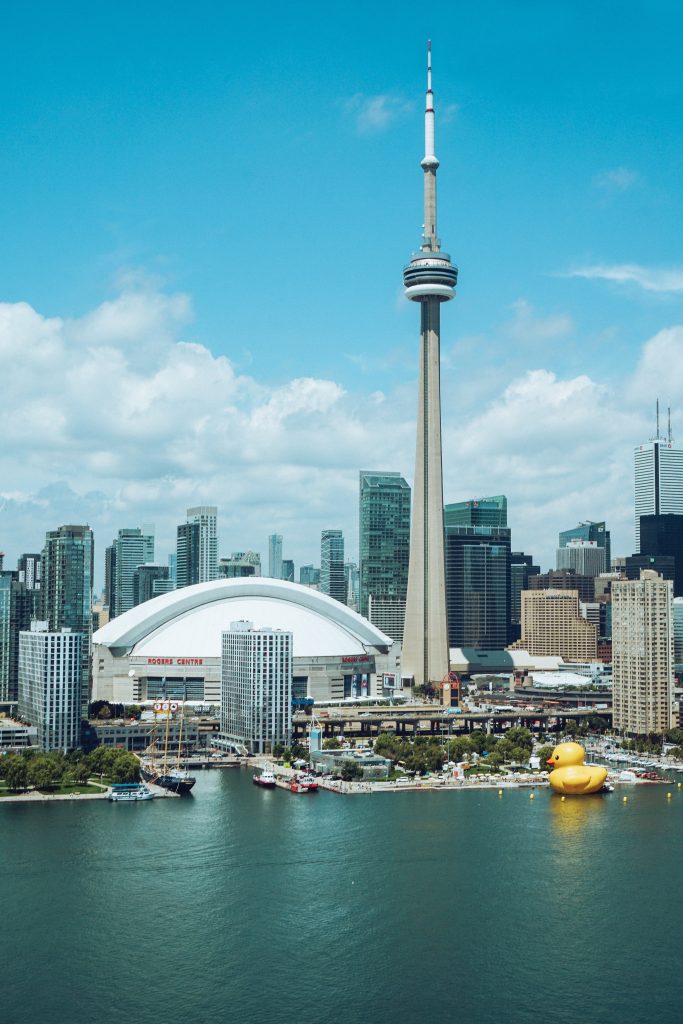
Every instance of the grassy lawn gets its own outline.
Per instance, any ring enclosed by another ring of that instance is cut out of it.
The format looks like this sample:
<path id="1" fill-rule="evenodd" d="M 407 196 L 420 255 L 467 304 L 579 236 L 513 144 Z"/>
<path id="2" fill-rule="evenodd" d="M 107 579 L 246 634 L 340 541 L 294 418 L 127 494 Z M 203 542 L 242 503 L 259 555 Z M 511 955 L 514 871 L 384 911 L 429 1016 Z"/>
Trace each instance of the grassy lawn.
<path id="1" fill-rule="evenodd" d="M 90 794 L 99 793 L 103 792 L 106 787 L 105 785 L 94 784 L 64 783 L 48 789 L 40 789 L 37 791 L 44 795 L 57 795 Z M 25 790 L 12 791 L 7 788 L 4 780 L 0 780 L 0 798 L 8 796 L 12 796 L 33 791 L 29 788 Z"/>

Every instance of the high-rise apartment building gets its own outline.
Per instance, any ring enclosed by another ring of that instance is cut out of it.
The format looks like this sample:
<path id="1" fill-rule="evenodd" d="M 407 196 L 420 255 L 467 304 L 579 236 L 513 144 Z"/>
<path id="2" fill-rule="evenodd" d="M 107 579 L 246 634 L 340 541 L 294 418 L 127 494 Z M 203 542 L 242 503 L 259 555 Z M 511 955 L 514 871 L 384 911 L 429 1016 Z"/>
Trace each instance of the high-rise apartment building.
<path id="1" fill-rule="evenodd" d="M 286 581 L 293 582 L 295 577 L 295 568 L 293 560 L 289 559 L 282 559 L 282 579 Z"/>
<path id="2" fill-rule="evenodd" d="M 612 643 L 613 723 L 615 728 L 630 735 L 644 735 L 664 732 L 674 725 L 673 686 L 674 642 L 673 605 L 673 584 L 650 570 L 643 570 L 639 580 L 615 581 L 612 586 Z"/>
<path id="3" fill-rule="evenodd" d="M 291 739 L 292 675 L 292 633 L 270 629 L 255 629 L 252 622 L 240 621 L 230 623 L 230 629 L 222 632 L 221 677 L 221 732 L 225 738 L 255 754 L 269 753 L 276 742 L 288 745 Z"/>
<path id="4" fill-rule="evenodd" d="M 94 554 L 94 543 L 92 530 L 86 525 L 65 525 L 47 533 L 41 568 L 42 573 L 41 596 L 42 619 L 46 621 L 50 632 L 58 632 L 66 628 L 81 635 L 81 714 L 86 718 L 90 693 L 92 618 L 91 614 Z"/>
<path id="5" fill-rule="evenodd" d="M 573 539 L 556 549 L 556 566 L 557 570 L 572 569 L 579 575 L 594 577 L 605 571 L 606 567 L 605 556 L 605 549 L 592 540 Z"/>
<path id="6" fill-rule="evenodd" d="M 346 582 L 344 564 L 344 544 L 343 535 L 341 530 L 334 529 L 321 531 L 321 556 L 320 591 L 345 604 L 346 602 Z"/>
<path id="7" fill-rule="evenodd" d="M 20 556 L 17 565 L 18 581 L 24 584 L 28 590 L 39 591 L 41 583 L 41 561 L 42 557 L 40 553 L 25 553 Z"/>
<path id="8" fill-rule="evenodd" d="M 382 472 L 360 471 L 359 486 L 359 612 L 370 619 L 370 603 L 372 597 L 372 622 L 384 631 L 386 623 L 385 610 L 391 607 L 393 630 L 389 635 L 398 640 L 402 640 L 408 575 L 410 542 L 411 490 L 405 479 L 397 472 Z"/>
<path id="9" fill-rule="evenodd" d="M 559 547 L 564 547 L 572 541 L 593 541 L 597 546 L 605 549 L 605 571 L 609 571 L 611 564 L 611 542 L 610 533 L 604 521 L 586 521 L 580 523 L 577 527 L 559 532 Z M 558 563 L 558 568 L 562 567 Z"/>
<path id="10" fill-rule="evenodd" d="M 18 709 L 20 718 L 37 728 L 38 744 L 43 751 L 67 751 L 79 747 L 82 700 L 81 688 L 82 678 L 82 636 L 69 630 L 47 631 L 45 623 L 34 623 L 33 629 L 19 633 L 19 656 Z"/>
<path id="11" fill-rule="evenodd" d="M 136 605 L 134 590 L 134 579 L 137 567 L 154 561 L 154 538 L 153 527 L 147 526 L 142 528 L 124 528 L 119 530 L 117 537 L 105 552 L 105 592 L 109 599 L 109 619 L 115 618 Z"/>
<path id="12" fill-rule="evenodd" d="M 635 469 L 635 553 L 641 553 L 640 522 L 642 516 L 650 514 L 670 514 L 683 515 L 683 448 L 669 438 L 658 437 L 635 448 L 634 455 Z"/>
<path id="13" fill-rule="evenodd" d="M 674 597 L 683 597 L 683 515 L 668 513 L 662 514 L 642 515 L 640 521 L 640 555 L 659 556 L 671 556 L 675 559 L 674 568 Z"/>
<path id="14" fill-rule="evenodd" d="M 279 534 L 271 534 L 268 539 L 268 574 L 270 578 L 278 579 L 282 579 L 282 551 L 283 537 Z"/>
<path id="15" fill-rule="evenodd" d="M 560 657 L 569 662 L 594 661 L 597 655 L 597 631 L 594 625 L 580 615 L 579 596 L 577 590 L 527 590 L 521 594 L 521 637 L 509 648 L 527 650 L 531 656 L 553 656 Z"/>
<path id="16" fill-rule="evenodd" d="M 421 162 L 424 175 L 423 235 L 420 250 L 413 255 L 403 274 L 406 297 L 420 304 L 421 325 L 415 469 L 413 491 L 411 536 L 402 661 L 402 674 L 417 684 L 440 683 L 449 671 L 449 662 L 445 586 L 440 374 L 440 305 L 454 297 L 458 271 L 443 250 L 437 232 L 436 201 L 436 173 L 439 165 L 434 146 L 435 117 L 433 99 L 430 43 L 428 53 L 427 86 L 425 117 L 425 154 Z"/>
<path id="17" fill-rule="evenodd" d="M 218 572 L 218 551 L 217 514 L 218 510 L 216 506 L 200 506 L 187 509 L 187 521 L 199 526 L 198 565 L 198 583 L 216 580 Z"/>
<path id="18" fill-rule="evenodd" d="M 21 631 L 29 629 L 31 620 L 35 618 L 39 607 L 40 592 L 27 586 L 25 582 L 18 580 L 19 572 L 0 571 L 0 703 L 9 702 L 16 702 L 18 693 L 18 660 L 19 638 Z"/>
<path id="19" fill-rule="evenodd" d="M 160 564 L 148 563 L 136 567 L 133 577 L 133 605 L 136 606 L 174 589 L 173 584 L 169 576 L 169 568 L 167 564 Z"/>
<path id="20" fill-rule="evenodd" d="M 177 526 L 177 534 L 175 570 L 176 578 L 176 588 L 180 589 L 200 582 L 200 524 L 195 522 L 188 522 Z"/>

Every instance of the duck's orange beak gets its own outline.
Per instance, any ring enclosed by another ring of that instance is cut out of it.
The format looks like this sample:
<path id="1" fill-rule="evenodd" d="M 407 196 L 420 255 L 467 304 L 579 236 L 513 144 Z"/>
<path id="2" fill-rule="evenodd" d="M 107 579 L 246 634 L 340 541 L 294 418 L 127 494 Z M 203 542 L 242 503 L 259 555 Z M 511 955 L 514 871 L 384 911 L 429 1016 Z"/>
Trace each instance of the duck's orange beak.
<path id="1" fill-rule="evenodd" d="M 546 763 L 550 765 L 554 765 L 554 759 L 551 757 L 547 759 Z"/>

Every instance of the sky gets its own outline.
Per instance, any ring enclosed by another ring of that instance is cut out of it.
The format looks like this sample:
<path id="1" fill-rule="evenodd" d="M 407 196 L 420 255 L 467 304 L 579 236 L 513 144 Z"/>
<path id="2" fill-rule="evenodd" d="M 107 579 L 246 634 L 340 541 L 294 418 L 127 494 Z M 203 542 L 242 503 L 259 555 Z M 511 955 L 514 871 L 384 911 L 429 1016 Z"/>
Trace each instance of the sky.
<path id="1" fill-rule="evenodd" d="M 544 568 L 554 564 L 557 533 L 585 519 L 607 520 L 615 555 L 633 551 L 633 448 L 655 434 L 655 400 L 672 407 L 673 436 L 683 440 L 683 196 L 683 72 L 679 50 L 683 13 L 676 3 L 486 0 L 478 4 L 269 4 L 38 2 L 3 8 L 0 141 L 0 547 L 10 568 L 23 551 L 41 550 L 46 529 L 87 521 L 95 531 L 98 586 L 102 579 L 104 549 L 120 528 L 155 523 L 158 560 L 165 560 L 188 506 L 217 504 L 221 556 L 251 547 L 267 561 L 267 535 L 283 533 L 283 557 L 319 565 L 321 529 L 343 528 L 348 558 L 357 558 L 358 470 L 395 470 L 413 480 L 420 311 L 402 297 L 402 268 L 420 242 L 426 39 L 433 40 L 439 235 L 460 272 L 456 299 L 441 310 L 445 501 L 506 493 L 514 549 L 531 553 Z"/>

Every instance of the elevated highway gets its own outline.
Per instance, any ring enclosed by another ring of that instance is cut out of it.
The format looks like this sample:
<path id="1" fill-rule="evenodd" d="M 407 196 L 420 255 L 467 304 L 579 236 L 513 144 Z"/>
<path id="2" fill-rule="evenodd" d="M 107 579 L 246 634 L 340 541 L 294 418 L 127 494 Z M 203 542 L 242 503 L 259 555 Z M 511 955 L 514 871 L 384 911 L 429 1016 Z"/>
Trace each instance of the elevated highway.
<path id="1" fill-rule="evenodd" d="M 425 735 L 455 735 L 468 733 L 478 729 L 499 734 L 514 726 L 526 727 L 534 732 L 563 732 L 568 721 L 580 721 L 597 713 L 611 724 L 612 718 L 611 709 L 601 709 L 598 713 L 594 708 L 552 709 L 530 711 L 524 708 L 502 711 L 463 711 L 455 713 L 438 705 L 420 705 L 395 706 L 332 707 L 313 711 L 325 738 L 341 735 L 362 738 L 372 738 L 384 732 L 410 737 Z M 311 714 L 296 712 L 293 717 L 293 736 L 298 739 L 306 734 L 311 723 Z"/>

